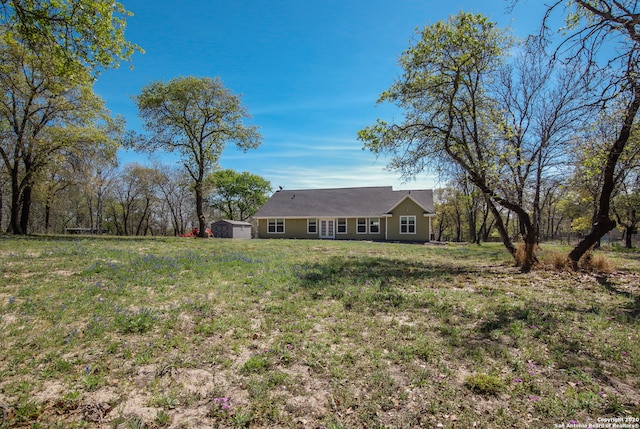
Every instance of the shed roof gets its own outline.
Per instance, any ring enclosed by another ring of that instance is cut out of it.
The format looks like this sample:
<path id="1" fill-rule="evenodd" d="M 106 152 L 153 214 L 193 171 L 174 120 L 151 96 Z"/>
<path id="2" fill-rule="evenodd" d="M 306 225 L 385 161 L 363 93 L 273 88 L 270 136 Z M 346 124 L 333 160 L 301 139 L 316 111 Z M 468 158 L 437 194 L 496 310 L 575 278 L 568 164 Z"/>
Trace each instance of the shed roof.
<path id="1" fill-rule="evenodd" d="M 225 219 L 222 219 L 215 222 L 214 223 L 214 224 L 221 223 L 225 223 L 230 224 L 236 226 L 252 226 L 251 223 L 246 222 L 242 221 L 238 221 Z"/>
<path id="2" fill-rule="evenodd" d="M 394 208 L 407 198 L 411 199 L 423 209 L 426 214 L 434 214 L 432 190 L 402 190 L 394 191 L 392 187 L 366 187 L 299 190 L 281 190 L 274 193 L 271 197 L 254 216 L 256 218 L 293 217 L 362 217 L 383 216 L 390 213 Z"/>

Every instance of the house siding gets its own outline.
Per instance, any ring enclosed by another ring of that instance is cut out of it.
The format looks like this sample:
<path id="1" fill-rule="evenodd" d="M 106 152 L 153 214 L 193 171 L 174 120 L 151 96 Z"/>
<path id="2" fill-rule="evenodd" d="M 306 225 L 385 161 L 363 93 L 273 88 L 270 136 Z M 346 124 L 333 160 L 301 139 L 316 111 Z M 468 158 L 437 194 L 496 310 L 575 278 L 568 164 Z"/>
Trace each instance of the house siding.
<path id="1" fill-rule="evenodd" d="M 265 238 L 310 239 L 319 239 L 319 219 L 333 219 L 335 223 L 334 227 L 336 240 L 385 240 L 385 231 L 387 219 L 383 217 L 379 217 L 380 225 L 380 231 L 377 233 L 369 233 L 368 218 L 367 219 L 367 233 L 357 233 L 357 218 L 346 218 L 347 228 L 347 234 L 337 233 L 338 227 L 338 218 L 330 218 L 324 217 L 318 218 L 317 228 L 318 232 L 314 233 L 308 233 L 307 228 L 307 218 L 285 218 L 285 233 L 268 233 L 268 219 L 258 219 L 258 238 Z"/>
<path id="2" fill-rule="evenodd" d="M 257 223 L 257 237 L 262 238 L 318 239 L 327 225 L 323 220 L 333 220 L 335 233 L 332 239 L 340 240 L 429 241 L 431 235 L 430 226 L 430 217 L 434 216 L 433 201 L 433 194 L 431 190 L 417 190 L 395 191 L 390 187 L 342 188 L 307 190 L 282 190 L 275 192 L 254 216 Z M 415 233 L 401 233 L 401 216 L 410 216 L 411 225 L 405 225 L 405 229 L 415 229 Z M 346 220 L 346 233 L 338 233 L 338 222 L 341 218 Z M 316 219 L 316 232 L 308 233 L 309 218 Z M 358 233 L 358 218 L 366 219 L 364 232 Z M 269 233 L 269 221 L 279 229 L 280 233 Z M 377 232 L 371 233 L 372 226 L 380 226 Z M 377 219 L 374 225 L 370 219 Z"/>
<path id="3" fill-rule="evenodd" d="M 429 218 L 424 216 L 424 210 L 418 206 L 415 202 L 408 198 L 392 210 L 392 216 L 387 219 L 389 228 L 387 239 L 391 241 L 429 241 L 430 237 L 429 222 Z M 416 234 L 402 234 L 400 231 L 400 220 L 402 216 L 414 216 L 416 224 L 415 223 Z"/>

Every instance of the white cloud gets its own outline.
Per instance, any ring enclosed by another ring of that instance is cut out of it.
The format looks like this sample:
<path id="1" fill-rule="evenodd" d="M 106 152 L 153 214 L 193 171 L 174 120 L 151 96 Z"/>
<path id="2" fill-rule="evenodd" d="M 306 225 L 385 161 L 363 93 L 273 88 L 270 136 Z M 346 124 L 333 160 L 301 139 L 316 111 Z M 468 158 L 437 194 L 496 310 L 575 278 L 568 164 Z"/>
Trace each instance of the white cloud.
<path id="1" fill-rule="evenodd" d="M 399 173 L 392 172 L 379 165 L 361 166 L 356 166 L 349 168 L 338 166 L 323 166 L 319 165 L 311 167 L 268 168 L 263 171 L 264 177 L 271 181 L 273 188 L 280 186 L 286 189 L 316 189 L 350 187 L 383 186 L 391 186 L 395 189 L 432 189 L 436 183 L 436 178 L 425 175 L 421 175 L 413 181 L 403 182 Z"/>

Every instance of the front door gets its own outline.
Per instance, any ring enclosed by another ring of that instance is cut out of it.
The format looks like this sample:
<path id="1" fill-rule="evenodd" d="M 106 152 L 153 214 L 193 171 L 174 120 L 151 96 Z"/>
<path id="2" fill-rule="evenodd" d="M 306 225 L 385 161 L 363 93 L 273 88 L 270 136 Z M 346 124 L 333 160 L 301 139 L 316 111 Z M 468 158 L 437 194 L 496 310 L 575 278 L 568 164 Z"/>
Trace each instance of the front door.
<path id="1" fill-rule="evenodd" d="M 320 228 L 319 233 L 319 238 L 324 239 L 335 239 L 335 219 L 319 219 L 319 225 Z"/>

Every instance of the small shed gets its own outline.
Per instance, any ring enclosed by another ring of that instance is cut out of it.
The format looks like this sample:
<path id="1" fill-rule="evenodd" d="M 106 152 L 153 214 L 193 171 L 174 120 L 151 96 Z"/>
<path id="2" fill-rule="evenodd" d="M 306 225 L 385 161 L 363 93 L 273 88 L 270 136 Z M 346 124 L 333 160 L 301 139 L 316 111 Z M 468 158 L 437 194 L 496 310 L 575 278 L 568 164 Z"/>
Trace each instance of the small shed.
<path id="1" fill-rule="evenodd" d="M 252 223 L 223 219 L 211 224 L 211 230 L 214 238 L 250 239 L 252 238 Z"/>

